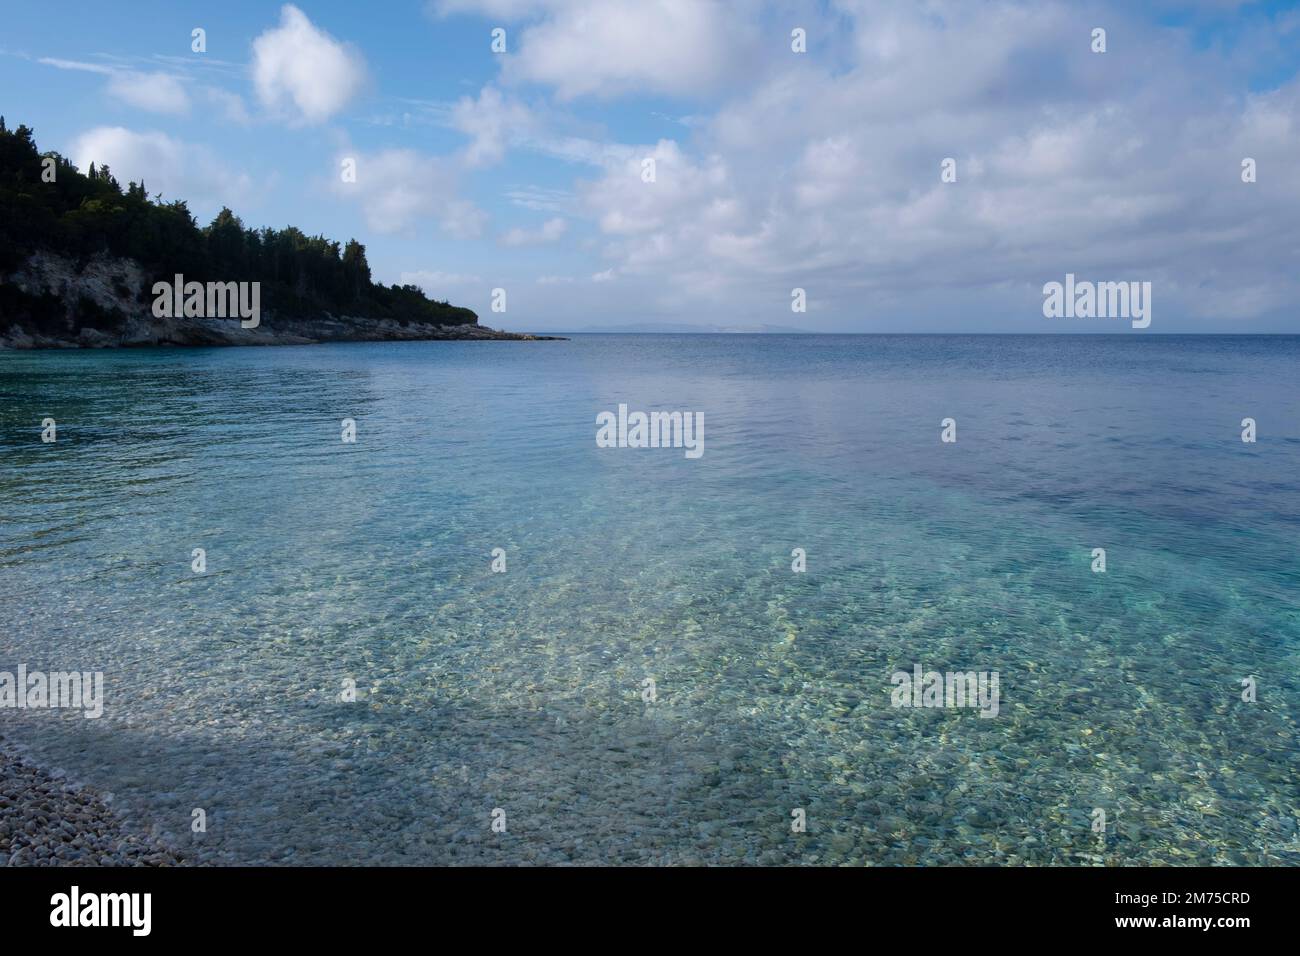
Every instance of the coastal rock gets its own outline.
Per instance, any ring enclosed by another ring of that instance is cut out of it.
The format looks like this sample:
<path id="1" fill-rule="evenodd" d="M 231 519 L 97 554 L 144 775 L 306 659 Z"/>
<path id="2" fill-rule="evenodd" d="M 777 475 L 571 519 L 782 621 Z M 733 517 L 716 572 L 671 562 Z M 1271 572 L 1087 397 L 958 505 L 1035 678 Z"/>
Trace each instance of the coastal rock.
<path id="1" fill-rule="evenodd" d="M 136 261 L 100 254 L 83 263 L 62 255 L 39 251 L 31 256 L 22 268 L 0 279 L 36 301 L 55 302 L 51 307 L 62 311 L 63 322 L 37 322 L 30 316 L 0 313 L 0 349 L 97 348 L 160 346 L 299 345 L 327 342 L 449 340 L 518 341 L 554 340 L 558 337 L 498 331 L 472 322 L 450 325 L 322 312 L 310 315 L 293 315 L 269 308 L 262 310 L 257 328 L 243 328 L 239 318 L 154 317 L 148 292 L 150 281 Z"/>

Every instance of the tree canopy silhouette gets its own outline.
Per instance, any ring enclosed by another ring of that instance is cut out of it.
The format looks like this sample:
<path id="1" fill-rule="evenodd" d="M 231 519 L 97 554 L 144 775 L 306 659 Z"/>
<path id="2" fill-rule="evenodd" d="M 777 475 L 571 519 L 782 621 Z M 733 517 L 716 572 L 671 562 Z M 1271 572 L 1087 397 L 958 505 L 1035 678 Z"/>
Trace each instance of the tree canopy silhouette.
<path id="1" fill-rule="evenodd" d="M 474 311 L 427 298 L 418 286 L 374 284 L 363 244 L 352 238 L 343 246 L 322 236 L 308 236 L 292 225 L 280 230 L 248 228 L 229 208 L 223 208 L 208 226 L 200 228 L 184 199 L 150 199 L 143 181 L 128 183 L 125 192 L 106 164 L 91 164 L 84 174 L 57 152 L 39 152 L 31 129 L 22 124 L 11 131 L 0 116 L 0 277 L 17 269 L 36 251 L 54 252 L 84 260 L 100 252 L 137 260 L 154 282 L 182 273 L 188 281 L 260 281 L 264 308 L 297 316 L 326 313 L 450 325 L 476 323 Z"/>

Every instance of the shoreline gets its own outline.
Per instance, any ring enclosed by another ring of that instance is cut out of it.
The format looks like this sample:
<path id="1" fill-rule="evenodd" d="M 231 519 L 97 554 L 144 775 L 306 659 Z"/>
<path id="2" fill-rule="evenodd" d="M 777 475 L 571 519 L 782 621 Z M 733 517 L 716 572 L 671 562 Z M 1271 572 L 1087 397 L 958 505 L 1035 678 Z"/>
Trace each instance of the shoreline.
<path id="1" fill-rule="evenodd" d="M 194 864 L 181 851 L 128 825 L 112 807 L 109 799 L 95 789 L 75 783 L 33 761 L 25 749 L 0 734 L 0 866 L 185 866 Z"/>
<path id="2" fill-rule="evenodd" d="M 249 329 L 242 328 L 238 322 L 215 322 L 204 320 L 134 322 L 115 334 L 86 327 L 81 329 L 76 337 L 46 334 L 16 325 L 0 330 L 0 351 L 108 350 L 156 347 L 194 348 L 211 347 L 311 345 L 336 342 L 465 341 L 568 341 L 564 337 L 502 331 L 475 324 L 440 326 L 384 320 L 328 317 L 314 320 L 286 319 Z"/>

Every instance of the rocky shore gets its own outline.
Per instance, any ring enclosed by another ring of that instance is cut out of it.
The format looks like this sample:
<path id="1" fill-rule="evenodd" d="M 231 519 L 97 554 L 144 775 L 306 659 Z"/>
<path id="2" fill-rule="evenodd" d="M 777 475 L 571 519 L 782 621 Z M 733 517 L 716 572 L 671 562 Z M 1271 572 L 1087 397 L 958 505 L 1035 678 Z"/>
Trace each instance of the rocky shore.
<path id="1" fill-rule="evenodd" d="M 113 810 L 106 796 L 72 783 L 26 759 L 16 747 L 0 737 L 0 866 L 173 866 L 190 864 L 182 854 L 146 834 L 133 831 Z"/>
<path id="2" fill-rule="evenodd" d="M 110 331 L 83 327 L 75 334 L 52 334 L 17 325 L 0 328 L 0 349 L 112 348 L 158 346 L 304 345 L 328 342 L 399 341 L 546 341 L 562 340 L 557 337 L 500 331 L 475 324 L 440 326 L 411 322 L 404 325 L 394 320 L 328 316 L 314 319 L 284 318 L 264 316 L 260 327 L 244 330 L 238 320 L 198 319 L 156 319 L 151 316 L 135 316 L 127 319 L 121 328 Z"/>
<path id="3" fill-rule="evenodd" d="M 306 316 L 289 314 L 270 308 L 261 310 L 256 327 L 244 328 L 239 318 L 154 315 L 149 303 L 149 282 L 137 262 L 98 254 L 85 263 L 48 252 L 32 255 L 24 268 L 10 275 L 0 275 L 0 285 L 8 284 L 30 303 L 45 303 L 58 318 L 38 321 L 31 312 L 0 307 L 0 349 L 103 348 L 162 346 L 298 345 L 328 342 L 461 340 L 494 341 L 561 340 L 557 337 L 500 331 L 480 325 L 475 321 L 441 325 L 417 321 L 322 312 Z"/>

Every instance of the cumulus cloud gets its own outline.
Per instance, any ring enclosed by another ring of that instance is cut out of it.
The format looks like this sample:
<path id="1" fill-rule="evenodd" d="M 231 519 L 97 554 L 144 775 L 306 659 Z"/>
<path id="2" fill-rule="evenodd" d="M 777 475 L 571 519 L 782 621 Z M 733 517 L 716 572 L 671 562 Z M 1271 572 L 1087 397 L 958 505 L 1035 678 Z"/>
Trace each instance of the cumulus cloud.
<path id="1" fill-rule="evenodd" d="M 528 19 L 516 38 L 507 37 L 509 56 L 505 62 L 505 75 L 509 80 L 542 83 L 553 87 L 562 101 L 584 96 L 607 98 L 629 93 L 693 95 L 712 90 L 738 75 L 757 49 L 753 0 L 705 2 L 698 0 L 446 0 L 431 7 L 439 15 L 475 12 L 509 21 Z"/>
<path id="2" fill-rule="evenodd" d="M 471 141 L 462 154 L 465 162 L 468 166 L 481 166 L 499 162 L 509 146 L 525 141 L 535 129 L 532 113 L 523 105 L 507 99 L 495 88 L 489 86 L 482 89 L 477 98 L 462 97 L 452 109 L 450 119 L 452 127 L 469 136 Z"/>
<path id="3" fill-rule="evenodd" d="M 938 322 L 955 329 L 970 321 L 1041 329 L 1041 284 L 1070 272 L 1099 278 L 1153 280 L 1158 307 L 1169 324 L 1212 313 L 1219 319 L 1251 318 L 1295 302 L 1300 286 L 1282 251 L 1300 244 L 1300 178 L 1279 174 L 1300 151 L 1300 84 L 1294 79 L 1277 90 L 1250 94 L 1229 65 L 1172 32 L 1143 27 L 1120 9 L 1107 15 L 1111 36 L 1127 37 L 1138 55 L 1092 54 L 1086 41 L 1093 20 L 1064 3 L 882 4 L 841 0 L 839 49 L 822 62 L 792 56 L 740 96 L 727 99 L 689 138 L 606 149 L 596 178 L 577 183 L 577 211 L 600 230 L 604 275 L 643 280 L 658 304 L 717 308 L 790 320 L 789 289 L 804 286 L 816 308 L 796 319 L 817 327 L 863 328 L 873 321 Z M 1240 161 L 1248 155 L 1275 173 L 1250 186 L 1240 182 Z M 940 182 L 940 161 L 957 160 L 958 182 Z M 643 158 L 656 159 L 655 182 L 640 177 Z"/>
<path id="4" fill-rule="evenodd" d="M 121 127 L 97 127 L 84 133 L 75 140 L 70 157 L 83 172 L 94 162 L 100 166 L 108 164 L 117 180 L 122 183 L 144 180 L 151 194 L 163 193 L 164 200 L 185 199 L 193 211 L 215 212 L 221 205 L 239 206 L 253 191 L 249 176 L 231 171 L 207 147 L 186 143 L 158 131 L 138 132 Z"/>
<path id="5" fill-rule="evenodd" d="M 314 25 L 302 11 L 291 3 L 282 8 L 280 25 L 263 32 L 253 43 L 252 75 L 258 96 L 265 108 L 289 113 L 302 122 L 319 123 L 338 113 L 359 93 L 366 81 L 367 73 L 364 61 L 359 54 Z"/>
<path id="6" fill-rule="evenodd" d="M 487 215 L 470 201 L 456 197 L 457 166 L 450 159 L 426 155 L 410 149 L 393 149 L 370 154 L 353 153 L 339 159 L 355 160 L 356 182 L 344 182 L 336 176 L 333 188 L 336 194 L 359 204 L 367 225 L 376 232 L 395 233 L 409 230 L 422 221 L 435 221 L 450 235 L 458 239 L 473 239 L 482 235 L 487 225 Z"/>

